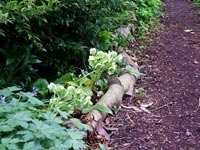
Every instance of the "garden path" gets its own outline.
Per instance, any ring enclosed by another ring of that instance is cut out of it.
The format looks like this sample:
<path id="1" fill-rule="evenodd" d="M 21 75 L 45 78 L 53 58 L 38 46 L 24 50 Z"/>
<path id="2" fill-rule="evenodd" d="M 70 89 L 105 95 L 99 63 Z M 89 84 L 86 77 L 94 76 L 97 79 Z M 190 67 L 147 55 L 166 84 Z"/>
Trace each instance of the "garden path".
<path id="1" fill-rule="evenodd" d="M 112 144 L 115 149 L 122 150 L 200 150 L 200 19 L 195 8 L 192 7 L 192 2 L 188 2 L 183 0 L 164 0 L 165 4 L 164 9 L 166 13 L 165 16 L 161 21 L 164 27 L 154 39 L 153 44 L 146 49 L 146 56 L 150 57 L 145 59 L 145 63 L 140 65 L 141 67 L 141 71 L 147 75 L 139 80 L 137 84 L 138 87 L 143 87 L 146 91 L 146 97 L 141 100 L 142 103 L 148 103 L 153 102 L 153 105 L 147 109 L 152 113 L 142 113 L 134 112 L 132 109 L 122 108 L 118 114 L 111 119 L 112 125 L 119 129 L 112 137 Z M 131 100 L 124 100 L 123 105 L 133 105 Z"/>

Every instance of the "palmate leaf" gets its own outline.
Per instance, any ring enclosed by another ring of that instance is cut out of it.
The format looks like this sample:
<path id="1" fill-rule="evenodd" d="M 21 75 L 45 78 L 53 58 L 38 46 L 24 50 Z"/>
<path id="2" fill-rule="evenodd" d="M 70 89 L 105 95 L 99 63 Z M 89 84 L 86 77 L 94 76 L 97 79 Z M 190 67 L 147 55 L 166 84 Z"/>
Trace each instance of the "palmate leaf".
<path id="1" fill-rule="evenodd" d="M 35 138 L 34 137 L 33 132 L 32 132 L 25 130 L 24 131 L 20 131 L 15 134 L 22 136 L 23 141 L 26 142 L 31 140 Z"/>
<path id="2" fill-rule="evenodd" d="M 66 122 L 67 124 L 72 123 L 73 124 L 80 129 L 85 130 L 91 130 L 93 129 L 89 126 L 85 124 L 81 123 L 81 121 L 77 119 L 72 119 Z"/>
<path id="3" fill-rule="evenodd" d="M 6 145 L 6 150 L 20 150 L 19 146 L 16 144 L 6 144 L 5 147 Z"/>
<path id="4" fill-rule="evenodd" d="M 20 126 L 24 128 L 28 128 L 28 124 L 27 122 L 32 120 L 32 113 L 29 111 L 22 111 L 18 112 L 14 113 L 16 114 L 11 114 L 7 116 L 8 121 L 7 119 L 6 123 L 12 127 Z"/>
<path id="5" fill-rule="evenodd" d="M 21 92 L 22 95 L 28 98 L 28 102 L 29 102 L 33 105 L 43 105 L 44 103 L 35 97 L 34 98 L 34 94 L 30 92 Z"/>
<path id="6" fill-rule="evenodd" d="M 2 125 L 0 125 L 0 132 L 8 132 L 13 130 L 14 128 L 6 124 Z"/>
<path id="7" fill-rule="evenodd" d="M 60 118 L 56 117 L 56 114 L 55 114 L 51 112 L 47 111 L 44 115 L 44 119 L 46 119 L 46 122 L 50 124 L 55 124 L 55 123 L 59 124 L 63 122 Z"/>
<path id="8" fill-rule="evenodd" d="M 0 144 L 0 149 L 2 150 L 6 150 L 6 146 L 2 144 Z"/>
<path id="9" fill-rule="evenodd" d="M 72 129 L 67 129 L 67 131 L 68 135 L 72 138 L 70 139 L 79 140 L 83 139 L 84 135 L 84 132 L 78 131 L 76 129 L 70 128 Z"/>
<path id="10" fill-rule="evenodd" d="M 1 141 L 2 144 L 15 144 L 23 141 L 18 138 L 13 138 L 13 136 L 7 136 L 9 137 L 2 138 Z"/>
<path id="11" fill-rule="evenodd" d="M 33 142 L 27 142 L 29 143 L 25 143 L 23 147 L 23 150 L 28 150 L 35 149 L 35 143 Z"/>
<path id="12" fill-rule="evenodd" d="M 59 114 L 61 116 L 66 119 L 70 116 L 69 113 L 66 112 L 61 110 L 58 108 L 54 108 L 54 112 Z"/>
<path id="13" fill-rule="evenodd" d="M 32 122 L 34 123 L 30 124 L 30 131 L 33 132 L 35 137 L 39 139 L 42 138 L 52 138 L 47 136 L 49 136 L 49 133 L 51 130 L 50 126 L 44 123 L 44 122 L 37 119 L 34 119 Z"/>
<path id="14" fill-rule="evenodd" d="M 5 97 L 11 96 L 13 92 L 21 90 L 22 89 L 15 86 L 11 86 L 13 87 L 9 87 L 2 89 L 4 90 L 0 90 L 0 95 L 4 96 Z"/>
<path id="15" fill-rule="evenodd" d="M 66 148 L 67 149 L 73 148 L 75 150 L 85 149 L 87 147 L 86 144 L 81 140 L 69 139 L 65 142 Z"/>

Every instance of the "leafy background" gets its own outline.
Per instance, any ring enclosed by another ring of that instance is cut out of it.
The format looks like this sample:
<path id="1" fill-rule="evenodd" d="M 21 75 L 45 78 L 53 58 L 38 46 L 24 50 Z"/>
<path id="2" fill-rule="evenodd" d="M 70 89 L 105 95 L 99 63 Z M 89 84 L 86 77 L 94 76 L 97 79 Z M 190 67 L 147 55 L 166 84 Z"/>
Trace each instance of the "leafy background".
<path id="1" fill-rule="evenodd" d="M 0 1 L 0 43 L 4 43 L 0 45 L 0 86 L 5 87 L 9 85 L 17 84 L 30 89 L 31 85 L 37 78 L 41 77 L 46 78 L 51 81 L 70 70 L 75 72 L 77 71 L 76 67 L 87 69 L 87 60 L 89 52 L 89 48 L 94 47 L 102 50 L 107 51 L 115 46 L 118 37 L 113 36 L 116 29 L 120 27 L 125 26 L 129 23 L 132 23 L 134 27 L 140 34 L 149 29 L 155 20 L 160 14 L 159 8 L 162 3 L 158 0 L 112 0 L 108 1 L 100 0 L 31 0 L 9 1 Z M 134 21 L 135 16 L 138 21 Z"/>

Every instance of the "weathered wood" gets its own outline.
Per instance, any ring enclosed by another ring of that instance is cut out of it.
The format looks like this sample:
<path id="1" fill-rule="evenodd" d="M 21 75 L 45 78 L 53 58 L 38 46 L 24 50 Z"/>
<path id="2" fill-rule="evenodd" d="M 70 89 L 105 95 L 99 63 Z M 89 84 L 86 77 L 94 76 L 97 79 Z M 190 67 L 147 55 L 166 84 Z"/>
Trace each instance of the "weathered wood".
<path id="1" fill-rule="evenodd" d="M 112 107 L 116 106 L 120 106 L 122 102 L 123 96 L 125 94 L 132 96 L 133 96 L 134 86 L 137 79 L 134 75 L 128 73 L 124 73 L 119 76 L 120 77 L 115 77 L 108 80 L 109 84 L 110 83 L 108 91 L 102 97 L 97 103 L 97 104 L 102 105 L 111 109 Z M 95 129 L 99 121 L 104 121 L 104 120 L 108 114 L 104 112 L 101 112 L 97 110 L 93 110 L 87 115 L 90 115 L 90 117 L 87 117 L 93 119 L 93 121 L 90 120 L 90 125 Z M 120 52 L 126 60 L 127 64 L 131 65 L 133 70 L 138 71 L 138 68 L 136 64 L 134 63 L 126 52 L 120 50 Z"/>

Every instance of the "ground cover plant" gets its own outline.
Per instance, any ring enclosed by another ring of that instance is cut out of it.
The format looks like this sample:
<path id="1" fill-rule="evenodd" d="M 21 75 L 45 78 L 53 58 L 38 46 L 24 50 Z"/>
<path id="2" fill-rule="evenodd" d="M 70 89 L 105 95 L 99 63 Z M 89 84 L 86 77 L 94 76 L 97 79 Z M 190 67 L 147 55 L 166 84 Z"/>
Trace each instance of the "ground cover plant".
<path id="1" fill-rule="evenodd" d="M 78 124 L 83 130 L 79 130 L 75 128 L 66 128 L 67 122 L 64 122 L 62 118 L 67 119 L 68 116 L 66 112 L 59 111 L 61 117 L 58 117 L 56 113 L 51 112 L 45 109 L 44 103 L 35 97 L 33 93 L 27 92 L 18 92 L 22 89 L 15 87 L 8 87 L 0 91 L 0 95 L 2 95 L 0 99 L 0 138 L 1 136 L 0 145 L 1 150 L 13 149 L 18 150 L 25 149 L 23 150 L 34 149 L 38 150 L 45 149 L 52 149 L 50 150 L 58 149 L 62 150 L 67 149 L 75 149 L 86 148 L 86 144 L 82 140 L 84 136 L 84 130 L 89 128 L 88 126 L 84 125 L 81 127 L 81 123 Z"/>

